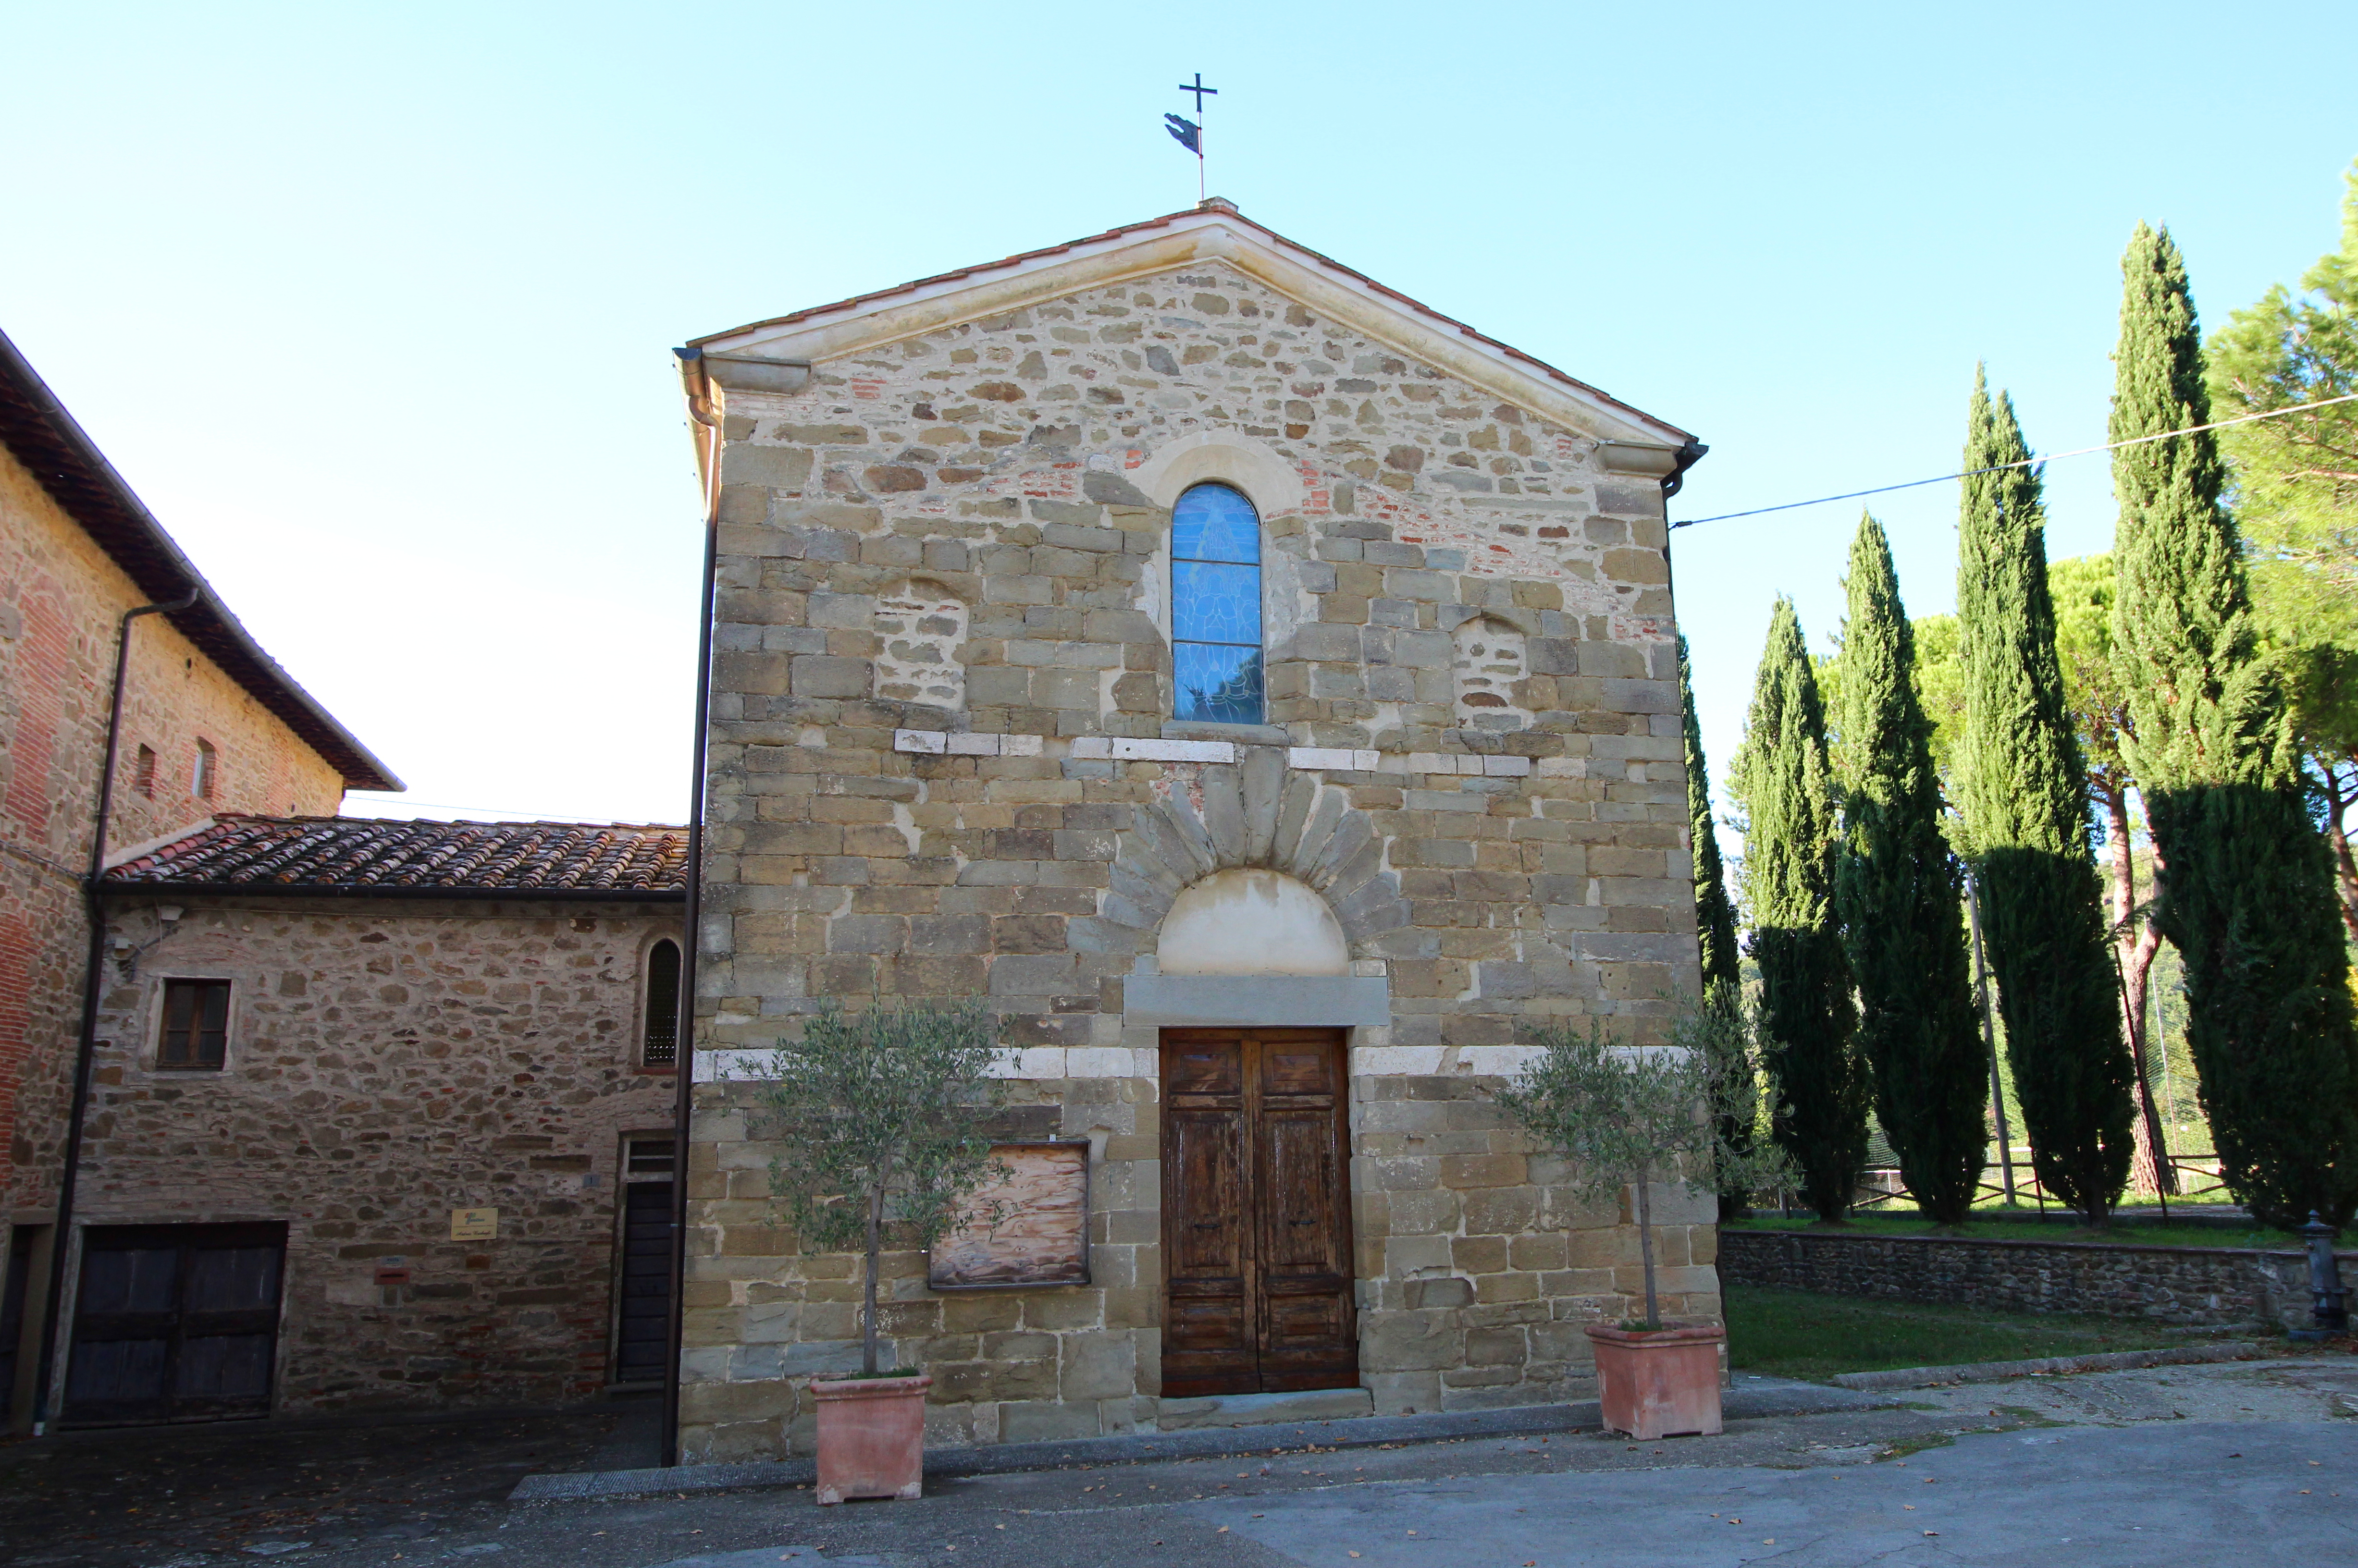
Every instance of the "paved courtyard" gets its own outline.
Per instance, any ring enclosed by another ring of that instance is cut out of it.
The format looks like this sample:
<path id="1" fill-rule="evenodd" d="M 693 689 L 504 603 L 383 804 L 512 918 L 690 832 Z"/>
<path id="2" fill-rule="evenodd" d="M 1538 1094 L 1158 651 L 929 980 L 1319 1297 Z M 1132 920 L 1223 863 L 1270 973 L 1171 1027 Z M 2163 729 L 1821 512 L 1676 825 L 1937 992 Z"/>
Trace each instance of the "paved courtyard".
<path id="1" fill-rule="evenodd" d="M 0 1558 L 33 1568 L 224 1568 L 269 1556 L 341 1568 L 439 1565 L 495 1557 L 503 1568 L 687 1568 L 1204 1563 L 1413 1568 L 1784 1564 L 2213 1564 L 2358 1558 L 2358 1363 L 2341 1356 L 2045 1378 L 1909 1392 L 1898 1407 L 1736 1422 L 1724 1437 L 1634 1444 L 1591 1432 L 1088 1467 L 936 1481 L 924 1502 L 817 1509 L 802 1489 L 515 1505 L 505 1493 L 523 1471 L 630 1465 L 645 1434 L 632 1415 L 513 1418 L 469 1433 L 445 1422 L 380 1430 L 384 1476 L 359 1487 L 370 1434 L 316 1433 L 296 1451 L 213 1459 L 217 1479 L 286 1465 L 265 1509 L 238 1516 L 222 1493 L 205 1518 L 170 1521 L 139 1490 L 202 1472 L 217 1433 L 182 1433 L 178 1459 L 156 1433 L 140 1456 L 81 1443 L 0 1463 Z M 52 1486 L 103 1470 L 108 1489 L 68 1504 Z"/>

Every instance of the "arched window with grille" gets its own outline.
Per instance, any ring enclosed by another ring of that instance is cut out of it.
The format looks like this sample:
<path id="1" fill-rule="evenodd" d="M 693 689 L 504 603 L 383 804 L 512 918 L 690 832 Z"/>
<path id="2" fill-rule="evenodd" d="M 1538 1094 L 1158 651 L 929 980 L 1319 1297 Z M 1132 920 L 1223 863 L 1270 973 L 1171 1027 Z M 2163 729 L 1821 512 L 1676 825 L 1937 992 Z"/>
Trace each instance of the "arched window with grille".
<path id="1" fill-rule="evenodd" d="M 1189 488 L 1174 507 L 1172 537 L 1172 616 L 1175 719 L 1257 724 L 1264 721 L 1260 517 L 1249 498 L 1228 484 L 1206 482 Z"/>
<path id="2" fill-rule="evenodd" d="M 646 961 L 642 1037 L 642 1065 L 652 1067 L 667 1067 L 676 1065 L 681 951 L 676 942 L 662 938 L 651 946 Z"/>

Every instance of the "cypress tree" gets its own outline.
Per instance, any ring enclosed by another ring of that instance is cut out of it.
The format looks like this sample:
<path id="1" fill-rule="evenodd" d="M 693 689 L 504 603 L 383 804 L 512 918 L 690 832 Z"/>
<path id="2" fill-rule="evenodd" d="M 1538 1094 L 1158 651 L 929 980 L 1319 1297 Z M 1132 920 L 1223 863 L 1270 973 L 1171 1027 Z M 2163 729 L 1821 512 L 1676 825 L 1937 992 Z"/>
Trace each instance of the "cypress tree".
<path id="1" fill-rule="evenodd" d="M 1962 1224 L 1972 1207 L 1985 1161 L 1987 1076 L 1969 989 L 1960 869 L 1942 829 L 1942 797 L 1931 752 L 1932 728 L 1915 690 L 1913 632 L 1902 606 L 1887 539 L 1875 518 L 1865 515 L 1852 545 L 1844 586 L 1847 606 L 1835 730 L 1844 819 L 1834 892 L 1858 998 L 1860 1047 L 1872 1074 L 1875 1109 L 1918 1206 L 1941 1224 Z"/>
<path id="2" fill-rule="evenodd" d="M 1846 1213 L 1866 1159 L 1867 1080 L 1856 1050 L 1851 984 L 1833 904 L 1835 813 L 1821 697 L 1792 602 L 1780 597 L 1775 610 L 1731 784 L 1748 814 L 1743 878 L 1752 930 L 1750 948 L 1760 972 L 1762 1021 L 1777 1097 L 1771 1132 L 1801 1170 L 1803 1196 L 1823 1221 L 1838 1222 Z"/>
<path id="3" fill-rule="evenodd" d="M 1676 643 L 1682 708 L 1702 992 L 1696 1036 L 1722 1059 L 1718 1070 L 1754 1082 L 1754 1065 L 1741 983 L 1734 904 L 1728 891 L 1712 811 L 1707 767 L 1693 692 L 1688 643 L 1682 633 Z M 1717 1194 L 1720 1220 L 1741 1218 L 1749 1211 L 1749 1182 L 1734 1171 Z M 1753 1136 L 1752 1125 L 1732 1110 L 1720 1112 L 1720 1141 L 1732 1151 L 1749 1150 Z"/>
<path id="4" fill-rule="evenodd" d="M 2303 806 L 2283 686 L 2260 650 L 2236 526 L 2219 501 L 2224 474 L 2213 437 L 2208 432 L 2117 450 L 2115 640 L 2134 732 L 2125 746 L 2145 798 L 2157 853 L 2159 927 L 2183 958 L 2190 1012 L 2188 1037 L 2227 1186 L 2263 1221 L 2288 1227 L 2315 1208 L 2338 1225 L 2358 1206 L 2358 1039 L 2328 854 Z M 2140 224 L 2127 250 L 2111 436 L 2115 442 L 2210 422 L 2197 320 L 2181 255 L 2167 234 Z"/>
<path id="5" fill-rule="evenodd" d="M 1701 958 L 1702 984 L 1706 996 L 1719 986 L 1736 987 L 1741 982 L 1734 904 L 1726 887 L 1724 866 L 1714 829 L 1706 762 L 1693 692 L 1688 645 L 1682 634 L 1676 643 L 1683 714 L 1685 757 L 1694 870 L 1694 896 Z"/>
<path id="6" fill-rule="evenodd" d="M 2085 769 L 2067 706 L 2046 567 L 2042 481 L 2034 468 L 1967 478 L 1961 509 L 1958 600 L 1966 687 L 1965 733 L 1958 749 L 1960 808 L 1981 894 L 1990 966 L 1997 979 L 2015 1085 L 2041 1184 L 2095 1224 L 2103 1223 L 2125 1186 L 2133 1151 L 2133 1069 L 2125 1045 L 2090 841 Z M 2021 461 L 2029 456 L 2009 398 L 1991 399 L 1978 369 L 1962 468 L 1967 470 Z"/>

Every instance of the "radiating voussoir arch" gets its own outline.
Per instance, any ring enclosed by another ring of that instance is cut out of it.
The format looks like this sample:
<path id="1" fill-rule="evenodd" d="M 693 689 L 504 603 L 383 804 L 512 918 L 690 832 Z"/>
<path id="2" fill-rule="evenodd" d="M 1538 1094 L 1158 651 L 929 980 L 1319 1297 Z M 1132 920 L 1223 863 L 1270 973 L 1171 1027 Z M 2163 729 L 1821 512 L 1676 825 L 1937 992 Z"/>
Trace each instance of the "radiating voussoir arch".
<path id="1" fill-rule="evenodd" d="M 1153 953 L 1163 923 L 1183 891 L 1224 870 L 1260 869 L 1283 873 L 1314 891 L 1332 912 L 1353 957 L 1425 957 L 1438 938 L 1413 929 L 1397 875 L 1385 865 L 1385 843 L 1365 813 L 1350 808 L 1344 792 L 1304 771 L 1288 770 L 1283 748 L 1245 747 L 1239 763 L 1204 765 L 1198 776 L 1168 778 L 1151 803 L 1135 806 L 1130 825 L 1120 832 L 1099 914 L 1073 922 L 1075 938 L 1104 952 Z"/>

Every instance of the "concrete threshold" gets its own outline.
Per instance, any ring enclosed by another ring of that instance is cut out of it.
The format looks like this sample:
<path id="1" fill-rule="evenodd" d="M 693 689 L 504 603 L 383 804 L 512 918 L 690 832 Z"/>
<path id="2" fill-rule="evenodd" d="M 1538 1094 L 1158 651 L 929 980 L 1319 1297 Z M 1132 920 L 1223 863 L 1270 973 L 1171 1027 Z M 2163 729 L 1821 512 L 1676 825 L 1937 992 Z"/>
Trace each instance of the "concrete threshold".
<path id="1" fill-rule="evenodd" d="M 1052 1442 L 973 1445 L 928 1451 L 925 1474 L 934 1479 L 1056 1468 L 1541 1434 L 1596 1428 L 1602 1423 L 1595 1400 L 1485 1411 L 1259 1422 Z M 808 1485 L 815 1476 L 815 1463 L 807 1457 L 644 1469 L 527 1475 L 513 1489 L 512 1503 L 690 1494 Z M 1724 1414 L 1733 1420 L 1883 1408 L 1894 1402 L 1870 1393 L 1794 1380 L 1739 1375 L 1723 1396 Z M 1229 1400 L 1284 1400 L 1302 1396 L 1230 1396 Z"/>
<path id="2" fill-rule="evenodd" d="M 1938 1367 L 1838 1374 L 1830 1380 L 1841 1388 L 1862 1390 L 1899 1390 L 1956 1384 L 2002 1381 L 2028 1376 L 2075 1374 L 2170 1365 L 2209 1363 L 2255 1358 L 2262 1355 L 2260 1345 L 2247 1340 L 2209 1345 Z"/>

